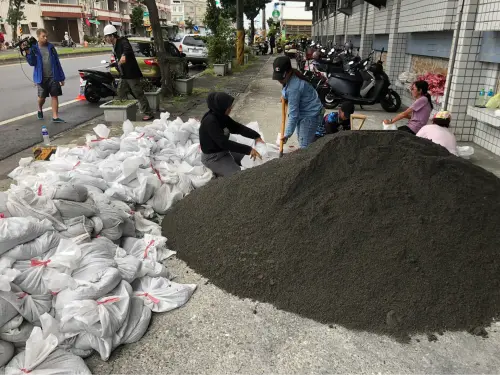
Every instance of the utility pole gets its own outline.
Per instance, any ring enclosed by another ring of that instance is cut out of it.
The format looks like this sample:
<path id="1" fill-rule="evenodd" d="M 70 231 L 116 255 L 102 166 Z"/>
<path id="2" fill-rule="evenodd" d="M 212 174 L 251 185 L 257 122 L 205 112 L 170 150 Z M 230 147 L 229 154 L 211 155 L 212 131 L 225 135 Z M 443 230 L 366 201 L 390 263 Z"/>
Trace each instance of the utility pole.
<path id="1" fill-rule="evenodd" d="M 239 66 L 244 64 L 244 37 L 243 14 L 243 0 L 236 0 L 236 15 L 237 37 L 237 58 Z"/>
<path id="2" fill-rule="evenodd" d="M 263 39 L 265 40 L 267 35 L 266 30 L 266 18 L 265 5 L 264 8 L 262 10 L 262 21 Z"/>

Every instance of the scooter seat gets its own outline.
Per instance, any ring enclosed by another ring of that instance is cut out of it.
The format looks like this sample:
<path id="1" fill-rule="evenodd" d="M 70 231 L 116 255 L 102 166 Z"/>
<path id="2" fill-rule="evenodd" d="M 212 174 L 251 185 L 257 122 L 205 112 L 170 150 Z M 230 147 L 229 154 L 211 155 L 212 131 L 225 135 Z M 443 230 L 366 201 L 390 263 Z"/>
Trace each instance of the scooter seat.
<path id="1" fill-rule="evenodd" d="M 360 82 L 362 81 L 362 78 L 358 77 L 354 75 L 337 73 L 332 73 L 331 76 L 332 77 L 343 80 L 346 80 L 359 83 Z"/>

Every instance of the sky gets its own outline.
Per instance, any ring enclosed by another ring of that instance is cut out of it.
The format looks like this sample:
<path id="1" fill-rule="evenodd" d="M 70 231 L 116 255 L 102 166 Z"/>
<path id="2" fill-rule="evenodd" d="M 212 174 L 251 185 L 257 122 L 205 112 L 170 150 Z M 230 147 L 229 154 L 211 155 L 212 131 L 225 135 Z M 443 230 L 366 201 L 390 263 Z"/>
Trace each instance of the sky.
<path id="1" fill-rule="evenodd" d="M 304 2 L 285 2 L 284 9 L 284 14 L 286 14 L 286 9 L 288 9 L 294 13 L 299 12 L 299 11 L 304 12 L 305 4 Z M 274 9 L 274 4 L 278 1 L 273 1 L 266 5 L 266 20 L 272 16 L 272 12 Z M 262 12 L 255 20 L 255 27 L 259 30 L 261 27 Z M 250 23 L 245 16 L 245 28 L 249 27 Z M 307 12 L 310 13 L 312 12 Z"/>

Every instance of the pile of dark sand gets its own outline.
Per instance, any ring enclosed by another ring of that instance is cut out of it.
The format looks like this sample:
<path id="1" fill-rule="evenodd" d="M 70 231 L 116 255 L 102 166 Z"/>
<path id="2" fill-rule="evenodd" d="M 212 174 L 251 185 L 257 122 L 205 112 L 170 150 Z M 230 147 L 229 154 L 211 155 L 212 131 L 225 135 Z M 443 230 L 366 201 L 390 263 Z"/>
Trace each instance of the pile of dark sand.
<path id="1" fill-rule="evenodd" d="M 163 222 L 163 229 L 170 245 L 188 265 L 218 286 L 235 295 L 271 303 L 277 307 L 325 323 L 335 323 L 350 328 L 387 334 L 405 338 L 414 333 L 428 333 L 449 330 L 467 330 L 479 333 L 500 313 L 500 180 L 485 170 L 450 154 L 443 148 L 425 140 L 398 132 L 346 132 L 320 140 L 306 150 L 294 153 L 229 178 L 217 179 L 183 199 L 168 212 Z"/>

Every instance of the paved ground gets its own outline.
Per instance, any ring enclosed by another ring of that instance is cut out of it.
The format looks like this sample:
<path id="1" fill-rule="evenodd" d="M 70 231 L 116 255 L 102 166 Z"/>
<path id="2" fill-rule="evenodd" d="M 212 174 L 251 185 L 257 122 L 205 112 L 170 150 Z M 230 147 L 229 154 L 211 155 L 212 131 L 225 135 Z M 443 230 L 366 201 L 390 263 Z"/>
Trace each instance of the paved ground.
<path id="1" fill-rule="evenodd" d="M 0 66 L 0 79 L 2 83 L 0 87 L 0 139 L 9 140 L 2 144 L 0 151 L 0 160 L 25 149 L 41 141 L 41 126 L 46 125 L 51 136 L 64 132 L 103 114 L 98 104 L 92 104 L 85 101 L 75 101 L 80 89 L 80 77 L 77 69 L 88 68 L 94 68 L 98 70 L 106 70 L 105 66 L 101 64 L 102 60 L 109 60 L 111 54 L 107 54 L 61 59 L 61 63 L 66 75 L 66 81 L 63 90 L 63 94 L 60 98 L 60 117 L 65 120 L 66 124 L 55 124 L 51 123 L 50 98 L 46 100 L 45 108 L 50 109 L 45 112 L 45 120 L 37 121 L 35 114 L 37 110 L 37 90 L 32 81 L 33 68 L 22 60 L 15 64 Z M 190 67 L 190 73 L 194 75 L 201 72 L 203 68 L 199 66 Z"/>
<path id="2" fill-rule="evenodd" d="M 328 326 L 276 309 L 270 305 L 237 298 L 215 287 L 180 261 L 174 258 L 165 263 L 179 282 L 197 283 L 198 288 L 189 303 L 181 309 L 166 314 L 154 314 L 149 330 L 139 342 L 116 349 L 108 362 L 103 362 L 95 355 L 86 362 L 94 374 L 162 374 L 166 373 L 185 374 L 221 374 L 238 373 L 251 374 L 364 373 L 497 373 L 500 366 L 499 350 L 500 346 L 500 325 L 494 324 L 489 330 L 489 338 L 485 339 L 460 332 L 446 333 L 435 342 L 429 342 L 425 336 L 414 337 L 410 344 L 401 344 L 388 337 L 348 330 L 340 326 Z M 267 63 L 250 83 L 245 93 L 240 95 L 234 110 L 235 117 L 244 122 L 258 120 L 267 139 L 274 140 L 279 129 L 280 115 L 280 86 L 269 79 L 272 70 L 271 65 Z M 191 101 L 179 102 L 178 108 L 170 112 L 181 114 L 183 118 L 196 117 L 205 110 L 200 98 L 195 97 L 200 103 L 193 105 Z M 82 143 L 84 134 L 90 132 L 94 123 L 63 134 L 56 140 L 56 144 Z M 367 128 L 377 128 L 385 114 L 373 109 L 366 113 L 370 116 Z M 489 156 L 491 164 L 500 165 L 498 157 Z M 0 165 L 0 175 L 8 168 L 4 160 Z M 192 110 L 182 110 L 189 102 Z M 120 126 L 115 126 L 113 131 L 119 134 Z M 10 158 L 12 163 L 22 155 Z"/>

